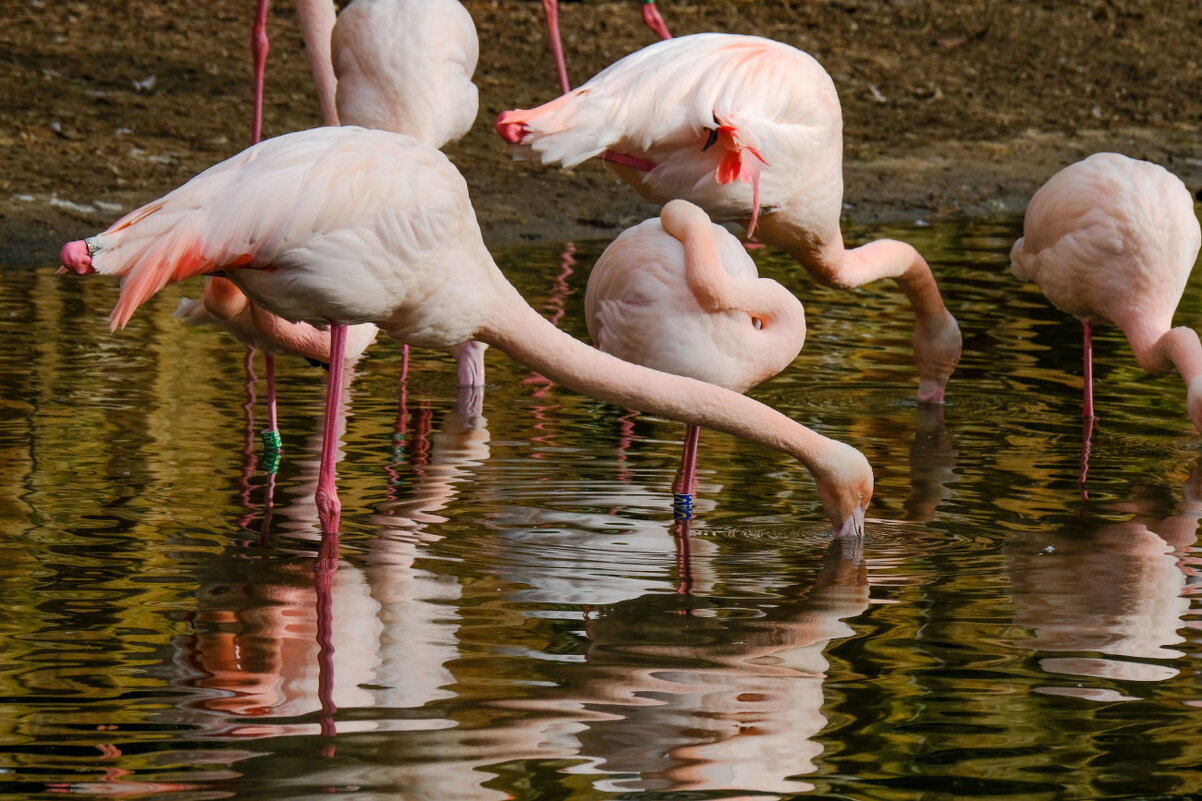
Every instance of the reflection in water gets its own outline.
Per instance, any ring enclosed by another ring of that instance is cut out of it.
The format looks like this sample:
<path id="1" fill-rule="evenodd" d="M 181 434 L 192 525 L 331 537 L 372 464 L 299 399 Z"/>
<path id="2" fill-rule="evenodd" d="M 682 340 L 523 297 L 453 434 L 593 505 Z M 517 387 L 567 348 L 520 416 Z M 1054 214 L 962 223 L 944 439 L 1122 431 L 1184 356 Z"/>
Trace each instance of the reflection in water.
<path id="1" fill-rule="evenodd" d="M 396 402 L 398 348 L 385 342 L 357 365 L 353 414 L 344 420 L 340 483 L 348 505 L 337 560 L 320 538 L 313 501 L 321 372 L 282 362 L 284 457 L 274 478 L 231 424 L 244 417 L 241 360 L 219 332 L 183 328 L 170 312 L 186 288 L 172 288 L 118 336 L 104 326 L 116 286 L 55 281 L 52 268 L 0 266 L 0 796 L 31 799 L 57 793 L 167 798 L 544 799 L 799 797 L 810 784 L 824 797 L 1099 798 L 1196 796 L 1202 792 L 1202 745 L 1197 736 L 1200 608 L 1187 606 L 1197 565 L 1197 436 L 1181 416 L 1178 383 L 1144 376 L 1117 348 L 1101 348 L 1097 368 L 1109 413 L 1093 434 L 1087 503 L 1078 498 L 1080 439 L 1071 323 L 1005 273 L 1017 221 L 962 220 L 867 233 L 907 239 L 931 256 L 966 338 L 948 407 L 914 408 L 911 330 L 886 292 L 839 293 L 816 286 L 803 293 L 817 346 L 754 394 L 789 415 L 865 449 L 879 478 L 863 559 L 832 546 L 812 487 L 787 459 L 714 434 L 700 509 L 686 540 L 664 501 L 678 462 L 679 427 L 537 382 L 501 357 L 490 368 L 487 428 L 475 400 L 456 395 L 450 358 L 420 353 Z M 506 264 L 522 292 L 575 336 L 584 336 L 580 287 L 604 243 L 579 242 L 574 254 L 558 246 L 523 249 Z M 806 284 L 796 264 L 766 247 L 753 253 L 761 272 L 794 287 Z M 1202 283 L 1194 282 L 1180 310 L 1187 325 L 1202 316 Z M 1063 692 L 1137 703 L 1101 704 L 1048 695 Z"/>
<path id="2" fill-rule="evenodd" d="M 401 496 L 393 488 L 373 519 L 380 527 L 370 545 L 365 569 L 338 558 L 336 538 L 323 536 L 316 558 L 286 562 L 234 560 L 257 571 L 243 582 L 231 582 L 228 566 L 218 581 L 204 585 L 194 623 L 196 633 L 185 642 L 183 661 L 191 670 L 188 685 L 218 692 L 206 694 L 191 706 L 220 716 L 204 727 L 209 736 L 254 737 L 320 733 L 328 737 L 336 733 L 334 719 L 338 709 L 378 707 L 409 710 L 450 694 L 439 689 L 454 681 L 443 665 L 457 655 L 453 603 L 459 596 L 458 585 L 414 566 L 422 544 L 439 539 L 424 533 L 429 523 L 446 521 L 434 513 L 448 505 L 473 468 L 488 458 L 488 431 L 481 413 L 482 389 L 461 386 L 457 405 L 428 443 L 415 442 L 417 480 Z M 304 480 L 293 493 L 307 514 L 317 483 L 318 461 L 308 460 Z M 425 729 L 454 724 L 427 720 L 393 721 L 386 728 Z M 367 722 L 342 723 L 337 731 L 373 730 L 381 727 Z M 350 370 L 344 381 L 342 410 L 348 409 Z M 320 441 L 310 443 L 310 453 L 320 453 Z M 402 408 L 398 425 L 402 429 L 406 410 Z M 340 436 L 345 429 L 346 414 L 340 420 Z"/>
<path id="3" fill-rule="evenodd" d="M 955 469 L 957 465 L 957 452 L 954 440 L 948 432 L 944 420 L 944 406 L 921 405 L 916 408 L 918 423 L 910 451 L 910 494 L 905 504 L 907 519 L 917 522 L 929 522 L 934 519 L 940 504 L 951 495 L 948 486 L 955 481 Z"/>
<path id="4" fill-rule="evenodd" d="M 576 736 L 591 771 L 611 775 L 596 782 L 597 789 L 613 792 L 636 790 L 708 791 L 736 790 L 758 794 L 808 792 L 814 786 L 796 778 L 813 772 L 822 747 L 812 739 L 826 726 L 822 685 L 828 664 L 823 652 L 831 640 L 854 634 L 844 620 L 862 613 L 868 607 L 868 583 L 858 544 L 837 540 L 831 543 L 825 562 L 811 584 L 781 590 L 781 604 L 756 618 L 733 618 L 657 615 L 638 640 L 630 637 L 632 627 L 621 605 L 607 610 L 592 622 L 586 667 L 574 672 L 567 700 L 604 715 Z M 631 611 L 645 616 L 644 604 Z"/>
<path id="5" fill-rule="evenodd" d="M 1038 663 L 1047 672 L 1084 677 L 1147 682 L 1164 680 L 1178 674 L 1175 668 L 1147 661 L 1180 659 L 1185 654 L 1171 647 L 1186 641 L 1178 632 L 1191 608 L 1186 578 L 1194 571 L 1182 562 L 1196 540 L 1197 523 L 1202 514 L 1202 462 L 1194 468 L 1184 486 L 1184 498 L 1173 515 L 1161 519 L 1154 514 L 1159 499 L 1145 495 L 1127 503 L 1106 504 L 1110 511 L 1134 515 L 1129 521 L 1077 524 L 1057 532 L 1043 532 L 1014 536 L 1006 543 L 1007 567 L 1017 610 L 1014 623 L 1031 629 L 1034 635 L 1016 644 L 1042 652 L 1094 652 L 1102 656 L 1043 656 Z M 1055 686 L 1040 691 L 1103 700 L 1117 700 L 1125 697 L 1111 688 Z"/>

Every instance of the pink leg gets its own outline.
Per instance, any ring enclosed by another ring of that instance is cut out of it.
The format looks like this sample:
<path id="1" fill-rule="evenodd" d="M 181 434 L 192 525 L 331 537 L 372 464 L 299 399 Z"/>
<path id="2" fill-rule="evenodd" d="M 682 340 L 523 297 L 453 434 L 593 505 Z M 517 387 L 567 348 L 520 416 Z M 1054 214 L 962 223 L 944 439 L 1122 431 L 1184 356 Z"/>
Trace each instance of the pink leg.
<path id="1" fill-rule="evenodd" d="M 1084 340 L 1084 401 L 1083 416 L 1091 419 L 1095 417 L 1094 411 L 1092 381 L 1092 339 L 1091 326 L 1089 320 L 1083 320 Z"/>
<path id="2" fill-rule="evenodd" d="M 543 7 L 547 23 L 552 52 L 556 63 L 556 67 L 560 85 L 561 93 L 566 94 L 571 90 L 558 25 L 558 0 L 542 0 Z"/>
<path id="3" fill-rule="evenodd" d="M 335 484 L 335 474 L 338 439 L 337 429 L 341 403 L 346 332 L 346 323 L 331 323 L 329 328 L 331 337 L 329 371 L 327 377 L 327 391 L 320 470 L 315 498 L 323 535 L 336 534 L 339 526 L 341 508 Z"/>
<path id="4" fill-rule="evenodd" d="M 695 493 L 696 485 L 696 470 L 697 450 L 699 441 L 700 427 L 695 425 L 687 425 L 681 464 L 673 486 L 674 502 L 674 508 L 678 516 L 686 518 L 691 517 L 692 505 L 692 498 Z"/>
<path id="5" fill-rule="evenodd" d="M 261 141 L 265 76 L 265 67 L 269 49 L 269 42 L 266 29 L 267 14 L 270 0 L 258 0 L 255 19 L 252 29 L 251 44 L 254 78 L 254 91 L 251 144 Z"/>
<path id="6" fill-rule="evenodd" d="M 672 39 L 672 36 L 654 3 L 654 0 L 643 0 L 642 15 L 644 23 L 662 40 Z"/>
<path id="7" fill-rule="evenodd" d="M 280 451 L 282 446 L 281 436 L 278 428 L 274 357 L 270 354 L 265 353 L 265 378 L 266 382 L 268 419 L 267 428 L 261 432 L 265 450 L 269 456 Z"/>
<path id="8" fill-rule="evenodd" d="M 1095 418 L 1091 416 L 1085 416 L 1083 421 L 1082 434 L 1082 446 L 1078 480 L 1080 497 L 1088 500 L 1088 493 L 1086 487 L 1086 483 L 1089 465 L 1089 458 L 1091 451 L 1091 439 L 1094 426 Z"/>

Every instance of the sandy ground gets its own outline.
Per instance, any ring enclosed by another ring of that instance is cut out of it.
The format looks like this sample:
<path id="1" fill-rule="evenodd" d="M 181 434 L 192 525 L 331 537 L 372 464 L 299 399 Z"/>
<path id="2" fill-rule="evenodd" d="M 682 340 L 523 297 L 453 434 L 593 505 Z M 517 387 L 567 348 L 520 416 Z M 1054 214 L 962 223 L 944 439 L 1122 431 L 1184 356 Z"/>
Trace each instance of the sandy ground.
<path id="1" fill-rule="evenodd" d="M 1113 150 L 1162 163 L 1197 190 L 1202 178 L 1202 3 L 1173 0 L 773 0 L 688 3 L 660 0 L 661 11 L 676 35 L 713 30 L 759 34 L 794 44 L 814 55 L 833 76 L 844 104 L 846 216 L 858 222 L 1020 212 L 1031 192 L 1056 169 L 1094 151 Z M 97 231 L 125 210 L 162 193 L 247 143 L 250 112 L 249 29 L 253 0 L 106 0 L 0 0 L 0 259 L 54 263 L 58 242 Z M 447 152 L 467 176 L 486 237 L 493 247 L 542 239 L 603 238 L 655 212 L 596 163 L 568 172 L 510 160 L 490 124 L 500 110 L 540 103 L 558 94 L 538 3 L 530 0 L 466 0 L 481 34 L 481 112 L 473 132 Z M 560 20 L 576 82 L 654 38 L 641 24 L 636 0 L 563 4 Z M 266 134 L 271 135 L 318 124 L 312 86 L 290 3 L 277 2 L 272 10 Z"/>

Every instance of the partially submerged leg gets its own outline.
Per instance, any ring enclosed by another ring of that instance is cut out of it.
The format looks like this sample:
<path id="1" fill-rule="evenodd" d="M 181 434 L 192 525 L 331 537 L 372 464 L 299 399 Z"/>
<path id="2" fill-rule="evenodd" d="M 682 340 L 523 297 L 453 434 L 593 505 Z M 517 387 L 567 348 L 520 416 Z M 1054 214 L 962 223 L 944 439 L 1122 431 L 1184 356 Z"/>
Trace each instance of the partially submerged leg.
<path id="1" fill-rule="evenodd" d="M 279 431 L 277 413 L 277 400 L 274 361 L 273 355 L 265 352 L 265 368 L 268 420 L 267 427 L 261 434 L 267 455 L 278 454 L 282 446 L 281 436 Z"/>
<path id="2" fill-rule="evenodd" d="M 1082 321 L 1083 332 L 1084 395 L 1082 416 L 1091 420 L 1095 417 L 1094 410 L 1092 380 L 1093 369 L 1092 348 L 1092 334 L 1090 321 L 1087 319 Z"/>
<path id="3" fill-rule="evenodd" d="M 696 467 L 700 430 L 699 426 L 691 424 L 687 426 L 683 447 L 681 463 L 673 485 L 674 507 L 678 517 L 686 518 L 691 517 L 693 498 L 696 488 Z"/>

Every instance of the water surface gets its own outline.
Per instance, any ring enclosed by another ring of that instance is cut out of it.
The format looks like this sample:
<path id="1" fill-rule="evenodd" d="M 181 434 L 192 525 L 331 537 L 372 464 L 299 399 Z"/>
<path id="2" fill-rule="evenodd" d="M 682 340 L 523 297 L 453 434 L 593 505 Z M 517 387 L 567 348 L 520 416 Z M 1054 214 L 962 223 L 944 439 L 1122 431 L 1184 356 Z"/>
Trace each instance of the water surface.
<path id="1" fill-rule="evenodd" d="M 683 426 L 568 393 L 490 350 L 482 412 L 456 390 L 450 357 L 419 351 L 403 386 L 395 343 L 378 342 L 355 370 L 339 474 L 344 508 L 340 550 L 322 549 L 313 502 L 323 373 L 300 362 L 280 362 L 284 458 L 272 474 L 255 437 L 264 411 L 249 399 L 242 350 L 220 331 L 185 327 L 170 312 L 198 286 L 171 287 L 113 336 L 104 322 L 117 294 L 111 282 L 60 278 L 40 255 L 0 268 L 0 686 L 0 798 L 53 798 L 65 794 L 171 798 L 688 799 L 831 797 L 864 799 L 1177 797 L 1202 792 L 1195 536 L 1202 505 L 1202 451 L 1186 415 L 1180 379 L 1142 374 L 1116 331 L 1096 335 L 1098 422 L 1081 491 L 1080 327 L 1006 272 L 1015 219 L 851 231 L 853 241 L 886 235 L 908 239 L 930 258 L 965 335 L 964 357 L 942 410 L 915 405 L 910 316 L 897 289 L 883 283 L 852 293 L 818 288 L 778 253 L 754 251 L 762 270 L 800 292 L 810 332 L 795 366 L 751 393 L 809 426 L 861 448 L 876 468 L 877 487 L 862 552 L 832 541 L 809 475 L 788 458 L 716 433 L 703 435 L 698 513 L 688 528 L 673 522 L 669 498 Z M 502 267 L 534 305 L 581 338 L 583 282 L 604 243 L 528 247 L 497 254 Z M 1192 283 L 1177 322 L 1198 326 L 1202 286 Z"/>

